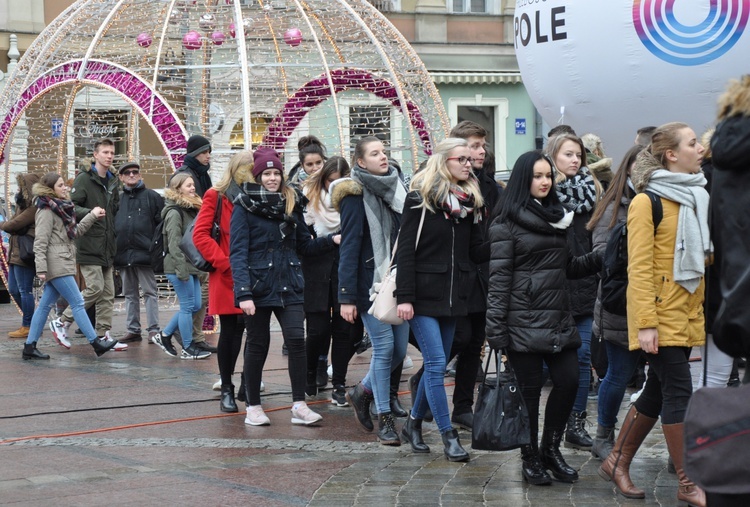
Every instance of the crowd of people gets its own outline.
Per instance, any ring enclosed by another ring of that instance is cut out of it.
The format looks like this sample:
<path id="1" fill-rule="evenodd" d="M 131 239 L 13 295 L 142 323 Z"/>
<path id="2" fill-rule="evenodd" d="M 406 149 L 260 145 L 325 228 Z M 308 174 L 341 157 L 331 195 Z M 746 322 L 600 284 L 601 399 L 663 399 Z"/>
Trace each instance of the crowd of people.
<path id="1" fill-rule="evenodd" d="M 520 155 L 506 184 L 497 183 L 487 163 L 486 129 L 468 120 L 457 124 L 414 174 L 406 177 L 377 136 L 358 139 L 350 162 L 339 156 L 328 157 L 322 143 L 312 135 L 299 140 L 299 162 L 287 176 L 278 153 L 269 147 L 235 153 L 217 184 L 209 178 L 211 143 L 200 134 L 189 138 L 184 165 L 171 177 L 163 197 L 145 186 L 137 162 L 127 162 L 114 173 L 114 144 L 106 138 L 95 143 L 92 165 L 77 176 L 70 190 L 58 173 L 19 175 L 14 217 L 0 225 L 11 237 L 9 286 L 22 312 L 22 326 L 10 336 L 25 339 L 23 359 L 50 359 L 37 346 L 49 314 L 62 297 L 69 307 L 48 323 L 54 340 L 69 349 L 68 329 L 74 320 L 99 356 L 143 339 L 139 305 L 141 294 L 146 306 L 148 340 L 173 357 L 202 360 L 217 352 L 222 412 L 238 412 L 237 400 L 246 403 L 246 425 L 263 427 L 272 423 L 261 405 L 262 375 L 270 344 L 270 321 L 272 314 L 281 325 L 292 393 L 291 423 L 312 426 L 323 418 L 305 403 L 317 395 L 331 349 L 333 406 L 352 408 L 357 424 L 375 436 L 384 445 L 407 443 L 416 454 L 431 452 L 423 437 L 423 421 L 435 421 L 448 461 L 468 461 L 457 429 L 473 429 L 473 405 L 485 345 L 502 352 L 514 369 L 530 419 L 531 443 L 521 447 L 522 479 L 534 485 L 577 481 L 579 472 L 567 463 L 560 446 L 586 450 L 602 462 L 598 473 L 627 498 L 645 498 L 629 475 L 635 453 L 659 418 L 679 485 L 678 500 L 705 506 L 705 494 L 684 473 L 684 416 L 693 389 L 689 364 L 691 348 L 705 345 L 705 272 L 712 259 L 707 184 L 709 153 L 689 125 L 677 122 L 642 129 L 615 172 L 597 135 L 579 136 L 565 124 L 550 131 L 546 148 Z M 600 277 L 606 251 L 619 224 L 627 226 L 627 312 L 612 309 Z M 174 288 L 180 308 L 160 329 L 152 249 L 154 230 L 163 232 L 163 272 Z M 385 323 L 368 312 L 373 294 L 394 262 L 397 266 L 395 299 L 401 324 Z M 413 406 L 405 412 L 396 394 L 409 342 L 422 352 L 423 367 L 408 380 Z M 113 269 L 122 275 L 128 333 L 118 341 L 110 336 L 114 294 Z M 368 373 L 347 391 L 347 367 L 365 331 L 373 348 Z M 618 415 L 628 384 L 638 377 L 647 362 L 646 382 L 615 434 Z M 221 329 L 217 348 L 207 344 L 201 328 L 206 311 L 219 317 Z M 733 363 L 717 351 L 707 373 L 726 384 Z M 187 234 L 213 271 L 200 271 L 180 248 Z M 443 383 L 447 363 L 456 357 L 452 413 Z M 587 406 L 598 397 L 596 436 L 587 432 Z M 232 379 L 246 331 L 242 379 L 237 390 Z M 32 285 L 34 275 L 46 283 L 38 308 L 34 308 Z M 542 388 L 549 379 L 552 386 L 542 408 Z M 34 236 L 32 260 L 23 243 Z M 544 412 L 540 441 L 539 414 Z M 406 418 L 399 432 L 397 418 Z"/>

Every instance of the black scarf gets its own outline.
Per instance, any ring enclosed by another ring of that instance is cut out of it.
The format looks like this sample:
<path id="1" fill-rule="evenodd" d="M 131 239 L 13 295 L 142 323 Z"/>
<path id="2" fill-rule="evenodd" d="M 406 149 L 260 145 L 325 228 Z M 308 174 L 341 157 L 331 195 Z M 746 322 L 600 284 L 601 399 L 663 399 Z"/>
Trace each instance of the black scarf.
<path id="1" fill-rule="evenodd" d="M 527 202 L 526 209 L 546 222 L 551 224 L 556 223 L 563 219 L 565 212 L 563 206 L 559 204 L 555 206 L 548 202 L 539 201 L 531 197 Z"/>
<path id="2" fill-rule="evenodd" d="M 63 200 L 48 196 L 38 196 L 36 204 L 38 209 L 49 209 L 62 219 L 68 238 L 72 240 L 76 238 L 76 225 L 75 206 L 73 202 L 68 200 Z"/>
<path id="3" fill-rule="evenodd" d="M 282 239 L 293 232 L 297 224 L 296 219 L 292 216 L 286 214 L 286 199 L 282 192 L 270 192 L 260 185 L 255 183 L 244 183 L 242 186 L 242 193 L 235 198 L 235 203 L 238 203 L 249 212 L 255 215 L 275 220 L 281 221 L 279 227 Z"/>
<path id="4" fill-rule="evenodd" d="M 209 172 L 210 165 L 204 165 L 199 163 L 197 159 L 187 154 L 184 159 L 184 165 L 192 170 L 195 174 L 198 180 L 195 184 L 201 188 L 199 194 L 202 198 L 206 190 L 212 187 L 212 183 Z"/>

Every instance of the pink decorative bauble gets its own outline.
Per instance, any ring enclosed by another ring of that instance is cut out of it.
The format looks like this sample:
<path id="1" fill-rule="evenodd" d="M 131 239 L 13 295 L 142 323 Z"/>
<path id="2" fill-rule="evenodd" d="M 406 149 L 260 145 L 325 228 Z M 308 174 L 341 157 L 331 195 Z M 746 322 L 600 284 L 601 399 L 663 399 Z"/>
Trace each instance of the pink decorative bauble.
<path id="1" fill-rule="evenodd" d="M 147 48 L 152 44 L 153 40 L 151 34 L 147 33 L 148 32 L 143 32 L 138 35 L 136 41 L 138 45 L 144 48 Z"/>
<path id="2" fill-rule="evenodd" d="M 193 30 L 186 33 L 183 38 L 182 43 L 184 48 L 188 50 L 196 50 L 200 48 L 202 44 L 202 39 L 200 33 Z"/>
<path id="3" fill-rule="evenodd" d="M 234 38 L 236 35 L 236 27 L 233 21 L 228 26 L 228 31 L 230 36 Z"/>
<path id="4" fill-rule="evenodd" d="M 199 25 L 201 29 L 207 32 L 213 31 L 216 26 L 216 19 L 214 15 L 209 13 L 201 15 L 199 21 Z"/>
<path id="5" fill-rule="evenodd" d="M 302 39 L 302 34 L 299 28 L 290 28 L 285 32 L 284 37 L 284 41 L 289 45 L 293 47 L 297 46 L 301 43 Z"/>
<path id="6" fill-rule="evenodd" d="M 211 39 L 214 45 L 221 45 L 225 42 L 226 38 L 225 34 L 223 32 L 217 31 L 211 34 Z"/>

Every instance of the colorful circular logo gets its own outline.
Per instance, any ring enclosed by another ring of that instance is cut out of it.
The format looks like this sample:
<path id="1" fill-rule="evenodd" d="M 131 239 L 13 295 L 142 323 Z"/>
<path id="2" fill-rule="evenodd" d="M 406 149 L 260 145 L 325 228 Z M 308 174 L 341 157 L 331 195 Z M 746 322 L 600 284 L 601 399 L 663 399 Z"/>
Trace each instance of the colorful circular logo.
<path id="1" fill-rule="evenodd" d="M 634 0 L 632 11 L 633 21 L 636 32 L 642 43 L 652 54 L 669 63 L 684 66 L 692 66 L 704 64 L 718 58 L 731 49 L 742 35 L 747 23 L 750 10 L 750 0 L 708 0 L 709 8 L 707 16 L 701 21 L 693 25 L 684 24 L 677 20 L 674 11 L 676 0 Z"/>

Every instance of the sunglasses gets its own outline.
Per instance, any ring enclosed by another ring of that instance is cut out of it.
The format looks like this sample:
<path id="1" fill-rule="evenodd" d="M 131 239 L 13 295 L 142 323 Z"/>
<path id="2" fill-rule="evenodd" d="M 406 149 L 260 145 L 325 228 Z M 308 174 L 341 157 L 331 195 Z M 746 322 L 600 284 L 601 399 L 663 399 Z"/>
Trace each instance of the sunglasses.
<path id="1" fill-rule="evenodd" d="M 457 160 L 460 165 L 464 165 L 468 162 L 469 163 L 473 163 L 474 159 L 470 157 L 460 156 L 462 157 L 450 157 L 445 160 Z"/>
<path id="2" fill-rule="evenodd" d="M 137 170 L 127 170 L 122 173 L 122 174 L 126 176 L 137 175 L 139 175 L 141 171 Z"/>

